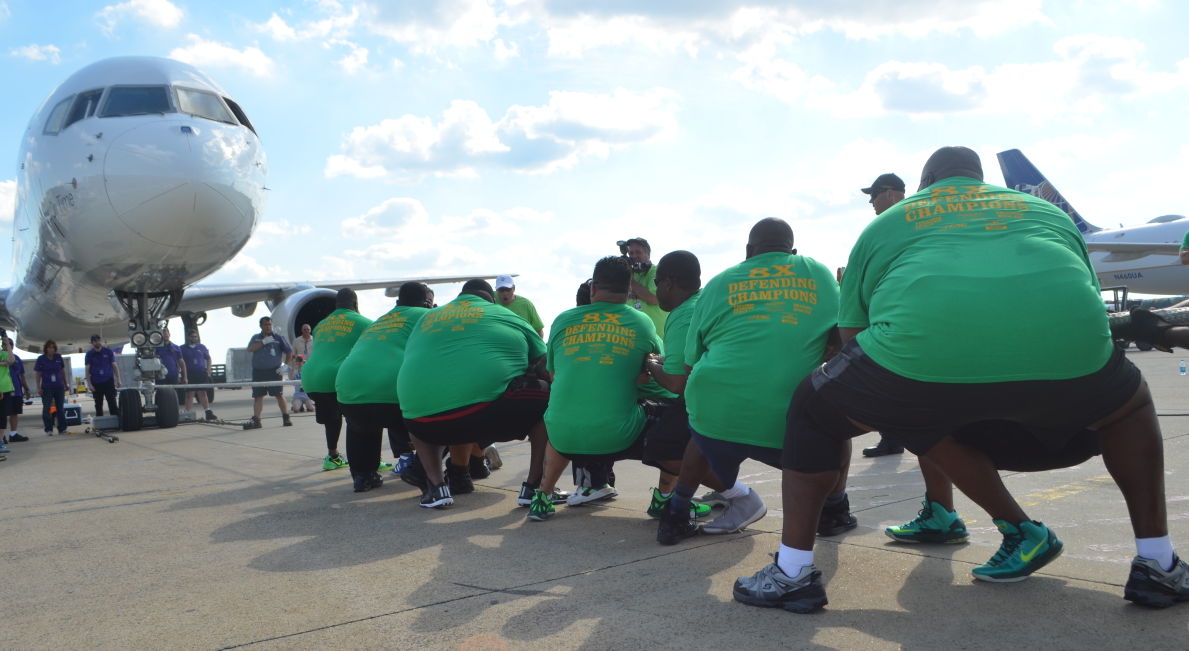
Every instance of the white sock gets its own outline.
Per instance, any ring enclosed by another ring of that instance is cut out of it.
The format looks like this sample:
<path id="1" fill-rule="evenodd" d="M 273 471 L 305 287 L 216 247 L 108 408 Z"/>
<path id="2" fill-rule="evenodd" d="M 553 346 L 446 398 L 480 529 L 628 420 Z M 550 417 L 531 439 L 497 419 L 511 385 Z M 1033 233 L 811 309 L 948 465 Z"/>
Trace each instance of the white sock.
<path id="1" fill-rule="evenodd" d="M 737 479 L 733 486 L 721 492 L 722 496 L 727 499 L 734 499 L 748 495 L 749 489 L 747 486 Z"/>
<path id="2" fill-rule="evenodd" d="M 813 564 L 813 550 L 802 550 L 786 546 L 782 543 L 780 546 L 778 557 L 778 565 L 783 572 L 790 577 L 795 577 L 799 575 L 802 568 Z"/>
<path id="3" fill-rule="evenodd" d="M 1171 543 L 1170 537 L 1168 535 L 1158 538 L 1137 538 L 1136 543 L 1137 553 L 1140 557 L 1156 560 L 1162 569 L 1166 571 L 1172 569 L 1174 552 Z"/>

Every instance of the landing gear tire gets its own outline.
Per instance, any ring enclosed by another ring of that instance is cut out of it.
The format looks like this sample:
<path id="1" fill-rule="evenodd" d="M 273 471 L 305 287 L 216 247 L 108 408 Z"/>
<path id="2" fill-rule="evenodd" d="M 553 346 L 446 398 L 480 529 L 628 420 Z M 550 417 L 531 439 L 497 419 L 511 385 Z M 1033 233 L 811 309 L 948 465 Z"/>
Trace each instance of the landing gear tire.
<path id="1" fill-rule="evenodd" d="M 176 390 L 166 387 L 156 389 L 155 399 L 157 408 L 156 413 L 156 420 L 158 428 L 173 428 L 177 426 L 179 421 L 179 409 Z"/>
<path id="2" fill-rule="evenodd" d="M 120 412 L 119 417 L 121 431 L 139 431 L 143 425 L 142 401 L 139 391 L 135 389 L 124 389 L 119 392 L 118 403 Z"/>

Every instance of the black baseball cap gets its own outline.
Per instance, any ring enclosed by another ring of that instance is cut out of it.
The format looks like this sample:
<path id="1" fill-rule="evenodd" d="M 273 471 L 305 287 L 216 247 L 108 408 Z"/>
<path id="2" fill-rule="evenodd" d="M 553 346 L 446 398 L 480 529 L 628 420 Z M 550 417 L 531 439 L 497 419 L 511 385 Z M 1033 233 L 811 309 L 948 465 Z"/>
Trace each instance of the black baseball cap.
<path id="1" fill-rule="evenodd" d="M 871 186 L 866 188 L 861 189 L 862 192 L 869 195 L 875 194 L 886 189 L 891 189 L 904 192 L 906 187 L 904 181 L 896 175 L 892 173 L 887 173 L 879 175 Z"/>

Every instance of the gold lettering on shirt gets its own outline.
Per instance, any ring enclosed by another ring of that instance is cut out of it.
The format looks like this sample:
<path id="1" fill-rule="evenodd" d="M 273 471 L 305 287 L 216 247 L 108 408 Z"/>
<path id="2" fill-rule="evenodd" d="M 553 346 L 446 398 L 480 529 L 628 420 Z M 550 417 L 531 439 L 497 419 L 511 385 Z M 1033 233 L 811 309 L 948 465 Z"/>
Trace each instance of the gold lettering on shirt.
<path id="1" fill-rule="evenodd" d="M 766 311 L 783 312 L 788 309 L 777 302 L 792 301 L 795 306 L 800 305 L 804 308 L 817 303 L 817 279 L 797 276 L 792 264 L 757 267 L 749 270 L 747 280 L 728 283 L 727 290 L 727 302 L 733 309 L 733 313 L 740 314 L 756 309 L 756 303 L 769 303 L 765 307 Z"/>

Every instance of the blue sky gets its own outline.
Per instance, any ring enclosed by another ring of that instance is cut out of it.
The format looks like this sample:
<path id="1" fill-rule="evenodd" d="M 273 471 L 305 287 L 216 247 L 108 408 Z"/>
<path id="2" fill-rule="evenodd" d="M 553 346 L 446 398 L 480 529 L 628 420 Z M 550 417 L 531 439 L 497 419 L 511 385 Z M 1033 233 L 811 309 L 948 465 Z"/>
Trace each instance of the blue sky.
<path id="1" fill-rule="evenodd" d="M 251 244 L 212 280 L 304 280 L 472 273 L 519 273 L 518 291 L 534 301 L 547 323 L 573 301 L 574 290 L 599 256 L 615 253 L 615 240 L 640 235 L 652 242 L 655 260 L 669 250 L 689 249 L 701 257 L 705 278 L 742 258 L 747 229 L 769 214 L 791 221 L 802 253 L 839 267 L 872 212 L 860 191 L 882 172 L 895 171 L 914 189 L 925 157 L 940 145 L 967 145 L 981 153 L 988 181 L 1002 183 L 994 153 L 1020 147 L 1090 221 L 1103 226 L 1129 225 L 1185 210 L 1180 190 L 1189 157 L 1182 126 L 1189 99 L 1189 54 L 1182 43 L 1189 7 L 1173 2 L 911 1 L 784 2 L 723 0 L 570 2 L 493 0 L 245 2 L 148 0 L 109 3 L 0 0 L 0 76 L 6 88 L 0 108 L 0 140 L 12 153 L 0 170 L 0 226 L 11 222 L 17 145 L 31 115 L 56 84 L 89 62 L 123 54 L 166 56 L 187 61 L 211 75 L 239 102 L 257 128 L 269 157 L 269 203 Z M 203 333 L 218 359 L 227 346 L 243 346 L 255 324 L 220 311 Z M 373 291 L 363 295 L 363 312 L 378 317 L 391 302 Z M 10 251 L 3 252 L 0 282 L 11 282 Z M 438 298 L 451 298 L 457 289 L 442 287 Z"/>

